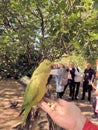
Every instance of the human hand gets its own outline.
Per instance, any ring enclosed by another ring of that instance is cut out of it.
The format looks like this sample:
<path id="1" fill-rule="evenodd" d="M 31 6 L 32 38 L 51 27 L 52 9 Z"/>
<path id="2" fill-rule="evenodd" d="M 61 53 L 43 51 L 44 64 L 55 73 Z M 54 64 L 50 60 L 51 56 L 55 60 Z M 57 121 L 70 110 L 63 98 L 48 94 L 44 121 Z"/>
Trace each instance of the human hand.
<path id="1" fill-rule="evenodd" d="M 93 84 L 91 80 L 90 79 L 88 84 L 91 85 Z"/>
<path id="2" fill-rule="evenodd" d="M 75 104 L 67 102 L 61 99 L 60 99 L 56 102 L 50 100 L 46 98 L 40 102 L 38 106 L 42 109 L 47 113 L 48 113 L 54 122 L 59 126 L 65 129 L 70 130 L 82 130 L 83 127 L 86 121 L 86 119 L 82 114 L 80 110 Z M 49 104 L 51 103 L 52 105 L 48 105 L 49 102 Z"/>

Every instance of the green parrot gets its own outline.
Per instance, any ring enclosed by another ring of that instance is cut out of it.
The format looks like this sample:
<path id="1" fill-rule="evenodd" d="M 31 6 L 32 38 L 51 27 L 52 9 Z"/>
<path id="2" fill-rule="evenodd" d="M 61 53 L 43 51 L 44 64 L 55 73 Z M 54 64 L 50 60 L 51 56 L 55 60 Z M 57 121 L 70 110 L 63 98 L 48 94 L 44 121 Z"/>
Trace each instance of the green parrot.
<path id="1" fill-rule="evenodd" d="M 24 100 L 23 105 L 22 112 L 24 112 L 23 120 L 23 124 L 24 124 L 27 118 L 29 113 L 30 113 L 32 106 L 36 105 L 44 96 L 47 91 L 46 84 L 47 84 L 47 80 L 50 74 L 51 68 L 51 61 L 50 61 L 46 59 L 42 62 L 41 62 L 37 69 L 36 69 L 31 77 L 30 82 L 27 86 L 25 92 L 24 96 Z"/>

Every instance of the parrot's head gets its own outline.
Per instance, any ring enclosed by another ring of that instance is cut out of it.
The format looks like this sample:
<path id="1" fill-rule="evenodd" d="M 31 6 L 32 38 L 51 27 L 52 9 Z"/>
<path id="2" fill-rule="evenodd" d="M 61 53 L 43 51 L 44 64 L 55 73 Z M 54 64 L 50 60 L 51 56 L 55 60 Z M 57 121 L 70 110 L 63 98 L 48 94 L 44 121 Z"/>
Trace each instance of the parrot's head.
<path id="1" fill-rule="evenodd" d="M 46 59 L 43 61 L 44 66 L 45 65 L 51 66 L 52 62 L 50 60 Z"/>
<path id="2" fill-rule="evenodd" d="M 51 68 L 52 62 L 50 60 L 46 59 L 44 61 L 40 63 L 40 67 L 42 67 L 44 72 L 45 69 L 45 71 L 49 71 Z"/>

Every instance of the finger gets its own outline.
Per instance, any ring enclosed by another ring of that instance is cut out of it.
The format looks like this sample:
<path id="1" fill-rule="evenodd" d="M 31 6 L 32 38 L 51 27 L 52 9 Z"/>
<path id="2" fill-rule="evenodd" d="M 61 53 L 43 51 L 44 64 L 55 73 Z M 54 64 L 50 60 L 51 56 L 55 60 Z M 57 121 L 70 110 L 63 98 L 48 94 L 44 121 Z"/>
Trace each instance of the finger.
<path id="1" fill-rule="evenodd" d="M 45 97 L 41 100 L 44 100 L 46 102 L 50 102 L 51 100 L 49 98 Z"/>
<path id="2" fill-rule="evenodd" d="M 50 114 L 52 111 L 51 107 L 47 104 L 49 103 L 46 103 L 46 102 L 42 100 L 38 105 L 38 107 L 39 107 L 47 113 Z"/>
<path id="3" fill-rule="evenodd" d="M 48 103 L 54 103 L 56 102 L 48 98 L 44 97 L 45 98 L 41 99 Z"/>
<path id="4" fill-rule="evenodd" d="M 59 100 L 57 101 L 59 105 L 60 105 L 64 106 L 70 104 L 66 101 L 61 99 L 57 99 Z"/>

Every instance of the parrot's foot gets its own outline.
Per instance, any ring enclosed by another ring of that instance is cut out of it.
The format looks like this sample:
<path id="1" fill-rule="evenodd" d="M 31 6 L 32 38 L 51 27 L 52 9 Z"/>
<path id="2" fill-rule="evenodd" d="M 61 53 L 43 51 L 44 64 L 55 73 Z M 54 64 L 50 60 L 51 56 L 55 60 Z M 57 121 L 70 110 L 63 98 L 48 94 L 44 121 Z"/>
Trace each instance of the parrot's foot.
<path id="1" fill-rule="evenodd" d="M 17 124 L 16 126 L 12 127 L 12 129 L 17 130 L 24 130 L 24 128 L 22 124 Z"/>

